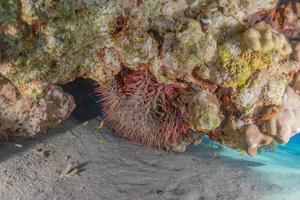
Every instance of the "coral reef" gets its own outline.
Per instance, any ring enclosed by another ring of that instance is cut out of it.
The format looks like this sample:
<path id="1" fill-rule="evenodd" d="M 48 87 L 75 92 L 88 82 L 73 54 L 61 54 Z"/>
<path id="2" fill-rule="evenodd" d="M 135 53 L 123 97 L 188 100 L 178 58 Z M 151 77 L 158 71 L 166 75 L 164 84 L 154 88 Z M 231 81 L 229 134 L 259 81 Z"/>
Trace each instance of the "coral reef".
<path id="1" fill-rule="evenodd" d="M 151 1 L 125 0 L 97 1 L 93 0 L 63 1 L 41 0 L 13 0 L 0 2 L 0 109 L 0 130 L 4 129 L 0 138 L 11 138 L 32 136 L 55 126 L 70 115 L 75 106 L 72 97 L 62 91 L 58 85 L 68 83 L 79 77 L 91 79 L 99 84 L 98 89 L 106 118 L 119 135 L 136 143 L 183 152 L 187 145 L 198 142 L 205 133 L 212 139 L 234 148 L 247 151 L 249 155 L 254 155 L 262 148 L 274 142 L 285 143 L 299 130 L 299 92 L 300 88 L 298 72 L 300 68 L 299 57 L 300 21 L 299 12 L 295 12 L 300 6 L 279 3 L 275 0 L 256 1 L 250 0 L 155 0 Z"/>
<path id="2" fill-rule="evenodd" d="M 247 46 L 255 51 L 261 51 L 265 52 L 270 51 L 275 51 L 279 53 L 279 55 L 285 56 L 290 54 L 292 53 L 292 49 L 290 45 L 283 34 L 279 33 L 266 24 L 261 22 L 246 30 L 243 35 L 243 39 L 244 41 Z"/>
<path id="3" fill-rule="evenodd" d="M 293 49 L 292 58 L 297 61 L 299 62 L 300 60 L 300 43 L 298 42 L 294 42 L 293 45 Z"/>
<path id="4" fill-rule="evenodd" d="M 55 86 L 51 86 L 44 97 L 38 100 L 34 100 L 27 97 L 22 97 L 16 87 L 7 79 L 2 76 L 0 78 L 0 117 L 1 121 L 0 128 L 1 133 L 0 135 L 0 139 L 5 140 L 14 138 L 31 137 L 40 132 L 45 132 L 57 126 L 62 121 L 70 116 L 75 107 L 75 103 L 73 97 L 62 91 L 61 87 Z"/>
<path id="5" fill-rule="evenodd" d="M 284 98 L 283 99 L 283 110 L 266 122 L 265 127 L 268 134 L 273 136 L 278 143 L 287 143 L 290 139 L 290 138 L 300 131 L 300 123 L 299 119 L 300 113 L 300 101 L 299 96 L 292 88 L 288 87 L 287 87 Z"/>
<path id="6" fill-rule="evenodd" d="M 220 67 L 219 67 L 223 77 L 223 86 L 227 87 L 236 88 L 240 88 L 244 86 L 249 79 L 252 74 L 258 70 L 268 67 L 272 62 L 272 56 L 269 52 L 263 53 L 259 53 L 248 50 L 243 50 L 239 52 L 235 52 L 230 48 L 223 47 L 219 52 L 219 57 Z"/>
<path id="7" fill-rule="evenodd" d="M 189 128 L 190 128 L 195 131 L 203 132 L 207 132 L 215 130 L 220 124 L 222 119 L 222 115 L 220 112 L 220 105 L 216 96 L 216 95 L 203 91 L 193 94 L 189 99 L 188 103 L 189 116 L 187 117 L 189 124 Z"/>
<path id="8" fill-rule="evenodd" d="M 268 145 L 272 142 L 273 138 L 270 136 L 261 132 L 259 128 L 259 127 L 254 124 L 247 124 L 241 120 L 236 119 L 234 116 L 229 116 L 229 117 L 224 126 L 222 131 L 222 138 L 220 142 L 229 145 L 230 147 L 242 150 L 245 150 L 249 155 L 254 156 L 257 154 L 258 148 Z"/>
<path id="9" fill-rule="evenodd" d="M 194 20 L 189 20 L 182 25 L 187 27 L 182 31 L 175 34 L 167 33 L 163 39 L 162 50 L 159 57 L 157 57 L 151 66 L 151 70 L 154 75 L 158 78 L 158 80 L 164 83 L 170 83 L 183 85 L 190 82 L 198 85 L 198 80 L 193 74 L 200 70 L 209 71 L 207 68 L 206 63 L 208 63 L 212 60 L 216 50 L 216 42 L 211 36 L 206 34 L 202 32 L 201 25 L 198 21 Z M 180 82 L 177 80 L 181 80 Z"/>

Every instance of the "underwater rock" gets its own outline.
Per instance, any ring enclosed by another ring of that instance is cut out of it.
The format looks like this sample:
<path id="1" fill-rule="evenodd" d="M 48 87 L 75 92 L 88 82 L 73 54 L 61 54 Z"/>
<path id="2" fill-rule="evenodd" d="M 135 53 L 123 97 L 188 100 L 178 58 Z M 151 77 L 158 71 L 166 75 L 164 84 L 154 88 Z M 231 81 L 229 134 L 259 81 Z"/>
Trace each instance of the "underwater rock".
<path id="1" fill-rule="evenodd" d="M 227 121 L 223 129 L 225 135 L 223 137 L 223 142 L 234 148 L 242 149 L 247 151 L 249 155 L 253 156 L 257 154 L 258 148 L 269 145 L 273 140 L 281 144 L 286 144 L 293 136 L 299 132 L 300 128 L 300 123 L 299 119 L 300 113 L 300 96 L 296 93 L 294 89 L 288 86 L 284 93 L 283 99 L 282 108 L 271 115 L 269 119 L 265 119 L 261 122 L 257 122 L 257 126 L 254 121 L 237 119 L 231 116 Z"/>
<path id="2" fill-rule="evenodd" d="M 283 105 L 284 110 L 276 115 L 266 123 L 266 130 L 268 134 L 273 136 L 278 143 L 282 143 L 284 144 L 288 142 L 292 136 L 299 132 L 300 128 L 300 97 L 292 88 L 288 87 L 287 86 L 285 93 L 285 95 L 283 99 Z"/>
<path id="3" fill-rule="evenodd" d="M 143 64 L 147 64 L 158 55 L 158 45 L 156 41 L 151 36 L 143 26 L 136 20 L 130 20 L 126 22 L 131 26 L 126 26 L 118 33 L 114 35 L 114 46 L 121 62 L 124 65 L 131 69 L 136 69 Z"/>
<path id="4" fill-rule="evenodd" d="M 254 1 L 250 0 L 234 0 L 230 1 L 224 0 L 206 0 L 202 1 L 191 1 L 191 9 L 194 13 L 194 15 L 197 15 L 205 26 L 208 32 L 221 40 L 226 41 L 226 37 L 240 32 L 243 28 L 243 20 L 249 16 L 257 12 L 264 10 L 270 9 L 275 7 L 277 3 L 277 0 Z"/>
<path id="5" fill-rule="evenodd" d="M 258 148 L 268 145 L 272 142 L 273 138 L 270 136 L 261 132 L 257 126 L 252 124 L 250 124 L 244 126 L 242 132 L 244 136 L 246 143 L 245 141 L 247 152 L 249 155 L 254 156 L 257 154 Z"/>
<path id="6" fill-rule="evenodd" d="M 297 94 L 300 94 L 300 73 L 298 72 L 295 76 L 295 77 L 292 83 L 291 82 L 291 87 L 294 89 Z"/>
<path id="7" fill-rule="evenodd" d="M 259 148 L 263 146 L 268 145 L 272 142 L 273 138 L 270 136 L 262 132 L 261 131 L 258 126 L 252 123 L 248 123 L 239 119 L 238 119 L 231 115 L 227 118 L 222 130 L 222 135 L 221 140 L 220 142 L 229 146 L 230 147 L 246 151 L 250 156 L 254 156 L 256 155 Z"/>
<path id="8" fill-rule="evenodd" d="M 110 81 L 109 75 L 115 76 L 119 71 L 120 65 L 119 58 L 115 58 L 115 54 L 108 44 L 112 39 L 109 28 L 105 29 L 104 23 L 108 23 L 107 26 L 113 26 L 116 30 L 116 18 L 122 14 L 120 11 L 121 5 L 116 2 L 109 2 L 106 8 L 106 2 L 99 2 L 92 4 L 85 1 L 76 2 L 68 1 L 62 4 L 54 1 L 36 2 L 29 0 L 23 0 L 20 5 L 18 0 L 10 3 L 1 3 L 1 26 L 10 28 L 8 29 L 1 29 L 0 33 L 1 39 L 4 48 L 0 64 L 0 73 L 10 80 L 17 86 L 24 96 L 37 99 L 45 95 L 50 85 L 58 83 L 66 83 L 71 81 L 78 77 L 87 77 L 92 78 L 96 81 L 103 84 Z M 16 13 L 6 12 L 4 10 L 10 10 Z M 34 89 L 29 89 L 33 87 L 32 82 L 35 82 Z"/>
<path id="9" fill-rule="evenodd" d="M 206 64 L 212 61 L 216 51 L 216 41 L 210 35 L 203 33 L 201 28 L 201 24 L 195 20 L 189 20 L 186 24 L 186 29 L 175 34 L 169 33 L 165 35 L 162 46 L 162 50 L 160 54 L 154 61 L 151 66 L 151 72 L 156 76 L 158 80 L 164 83 L 171 84 L 179 84 L 183 85 L 190 82 L 201 86 L 201 79 L 208 79 L 210 71 Z M 200 80 L 197 80 L 199 76 Z M 180 82 L 177 80 L 181 80 Z"/>
<path id="10" fill-rule="evenodd" d="M 189 101 L 189 113 L 190 113 L 188 118 L 189 122 L 189 128 L 190 128 L 195 131 L 203 132 L 207 132 L 215 130 L 220 125 L 221 121 L 220 105 L 216 96 L 207 92 L 203 91 L 193 95 L 193 99 Z"/>
<path id="11" fill-rule="evenodd" d="M 115 49 L 111 48 L 101 48 L 95 56 L 97 57 L 94 59 L 99 61 L 94 65 L 89 67 L 85 66 L 79 67 L 78 71 L 76 76 L 78 77 L 89 78 L 99 83 L 104 85 L 110 83 L 114 78 L 121 70 L 122 66 L 121 67 L 122 64 L 117 55 L 117 53 Z M 64 82 L 70 82 L 70 79 L 69 81 L 65 80 Z M 62 79 L 59 83 L 63 83 Z"/>
<path id="12" fill-rule="evenodd" d="M 34 100 L 27 97 L 22 97 L 16 87 L 7 79 L 1 76 L 0 80 L 0 132 L 1 130 L 0 139 L 5 139 L 31 137 L 38 133 L 45 132 L 55 127 L 70 116 L 75 107 L 75 103 L 73 97 L 62 91 L 61 87 L 55 86 L 51 86 L 44 97 L 38 100 Z"/>
<path id="13" fill-rule="evenodd" d="M 189 7 L 186 1 L 187 0 L 178 0 L 176 1 L 168 0 L 164 2 L 166 3 L 165 4 L 162 10 L 162 12 L 165 16 L 169 16 L 171 17 L 183 12 L 184 11 Z"/>
<path id="14" fill-rule="evenodd" d="M 234 89 L 239 88 L 243 88 L 249 79 L 252 74 L 259 70 L 266 68 L 274 63 L 274 59 L 270 52 L 255 52 L 248 48 L 243 47 L 241 40 L 238 34 L 234 39 L 229 40 L 219 47 L 218 54 L 218 59 L 217 68 L 219 75 L 222 79 L 220 81 L 217 75 L 214 81 L 218 80 L 223 87 L 230 87 Z"/>
<path id="15" fill-rule="evenodd" d="M 282 103 L 282 98 L 284 94 L 285 89 L 288 83 L 285 78 L 277 77 L 273 77 L 267 76 L 269 70 L 262 70 L 251 80 L 249 84 L 239 91 L 234 94 L 233 101 L 236 105 L 238 109 L 242 112 L 244 116 L 252 116 L 257 115 L 265 108 L 269 106 L 274 105 L 280 106 Z"/>
<path id="16" fill-rule="evenodd" d="M 253 74 L 250 80 L 243 87 L 236 91 L 233 95 L 233 101 L 237 108 L 241 111 L 243 116 L 257 116 L 265 109 L 270 106 L 282 106 L 282 99 L 284 95 L 284 92 L 289 82 L 293 81 L 293 74 L 299 70 L 300 66 L 298 62 L 294 61 L 283 61 L 276 63 L 272 63 L 268 68 L 262 69 Z"/>
<path id="17" fill-rule="evenodd" d="M 300 42 L 295 42 L 293 45 L 293 49 L 292 58 L 299 62 L 300 60 Z"/>

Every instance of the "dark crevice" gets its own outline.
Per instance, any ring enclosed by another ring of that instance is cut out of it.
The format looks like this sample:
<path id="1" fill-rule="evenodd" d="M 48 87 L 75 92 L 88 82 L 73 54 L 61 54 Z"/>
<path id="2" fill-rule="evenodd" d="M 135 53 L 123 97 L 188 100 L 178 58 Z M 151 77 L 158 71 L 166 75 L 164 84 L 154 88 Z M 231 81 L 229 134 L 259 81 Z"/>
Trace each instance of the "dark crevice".
<path id="1" fill-rule="evenodd" d="M 72 116 L 78 120 L 82 121 L 86 121 L 94 118 L 100 115 L 101 115 L 101 111 L 100 106 L 99 99 L 96 93 L 95 94 L 95 90 L 98 86 L 96 82 L 90 79 L 78 78 L 73 81 L 62 86 L 65 92 L 69 93 L 71 95 L 75 98 L 76 106 L 75 110 L 73 111 Z"/>

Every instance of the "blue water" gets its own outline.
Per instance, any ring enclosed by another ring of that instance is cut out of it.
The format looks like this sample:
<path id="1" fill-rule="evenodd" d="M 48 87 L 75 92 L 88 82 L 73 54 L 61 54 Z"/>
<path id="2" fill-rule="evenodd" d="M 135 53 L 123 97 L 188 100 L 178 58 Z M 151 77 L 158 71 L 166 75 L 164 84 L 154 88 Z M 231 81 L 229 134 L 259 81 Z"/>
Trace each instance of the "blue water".
<path id="1" fill-rule="evenodd" d="M 288 144 L 284 145 L 279 145 L 275 152 L 264 151 L 260 153 L 255 157 L 251 157 L 246 154 L 242 154 L 239 152 L 230 148 L 224 147 L 220 148 L 220 145 L 216 143 L 211 141 L 207 138 L 203 139 L 202 144 L 218 149 L 220 155 L 228 157 L 232 159 L 236 159 L 240 161 L 252 161 L 260 164 L 253 166 L 249 166 L 254 173 L 261 179 L 277 188 L 277 192 L 269 194 L 265 197 L 265 200 L 300 200 L 300 133 L 292 138 Z"/>
<path id="2" fill-rule="evenodd" d="M 256 166 L 250 166 L 251 169 L 258 174 L 266 181 L 278 187 L 278 192 L 266 197 L 266 199 L 275 200 L 300 200 L 300 133 L 299 135 L 294 136 L 288 144 L 284 145 L 280 145 L 275 152 L 262 152 L 255 157 L 251 157 L 245 154 L 241 154 L 235 150 L 228 148 L 221 148 L 219 154 L 234 159 L 256 162 L 260 164 Z M 219 145 L 206 139 L 202 142 L 216 148 L 220 148 Z"/>

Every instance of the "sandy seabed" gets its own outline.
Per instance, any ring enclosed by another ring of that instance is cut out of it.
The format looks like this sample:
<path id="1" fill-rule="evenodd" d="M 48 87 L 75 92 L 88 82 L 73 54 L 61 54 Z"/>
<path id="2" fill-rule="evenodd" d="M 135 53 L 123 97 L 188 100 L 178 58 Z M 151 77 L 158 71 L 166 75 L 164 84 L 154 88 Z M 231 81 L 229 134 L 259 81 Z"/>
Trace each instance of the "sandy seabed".
<path id="1" fill-rule="evenodd" d="M 153 149 L 133 144 L 118 137 L 106 126 L 98 130 L 99 123 L 102 121 L 101 117 L 97 117 L 84 123 L 76 118 L 72 117 L 56 129 L 47 134 L 31 140 L 7 143 L 1 143 L 0 148 L 0 199 L 7 200 L 19 199 L 24 200 L 47 200 L 51 199 L 64 200 L 103 200 L 107 199 L 112 200 L 117 199 L 158 200 L 162 199 L 171 200 L 255 200 L 273 199 L 275 194 L 282 195 L 283 187 L 265 178 L 263 171 L 253 170 L 265 165 L 258 161 L 245 159 L 241 160 L 222 155 L 220 151 L 209 147 L 205 145 L 191 146 L 187 152 L 180 154 Z M 72 162 L 72 169 L 65 169 L 69 167 Z"/>

